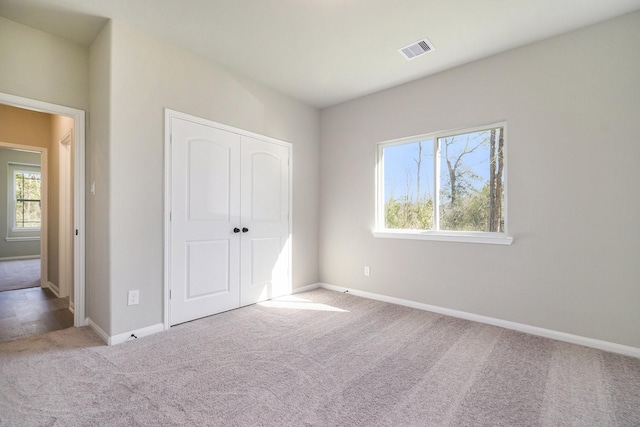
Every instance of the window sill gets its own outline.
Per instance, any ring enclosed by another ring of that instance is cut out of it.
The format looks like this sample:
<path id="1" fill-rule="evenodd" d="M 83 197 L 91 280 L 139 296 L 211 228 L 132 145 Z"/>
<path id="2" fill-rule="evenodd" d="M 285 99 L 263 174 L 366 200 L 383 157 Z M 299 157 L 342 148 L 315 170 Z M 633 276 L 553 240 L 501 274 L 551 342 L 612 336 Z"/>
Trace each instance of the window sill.
<path id="1" fill-rule="evenodd" d="M 41 229 L 40 227 L 30 227 L 18 228 L 12 227 L 11 230 L 12 233 L 19 233 L 17 234 L 24 233 L 38 233 L 42 230 Z"/>
<path id="2" fill-rule="evenodd" d="M 514 239 L 501 233 L 469 232 L 434 232 L 430 231 L 388 230 L 376 231 L 372 232 L 373 236 L 377 238 L 407 239 L 414 240 L 446 241 L 449 242 L 473 243 L 506 245 L 511 245 Z"/>
<path id="3" fill-rule="evenodd" d="M 40 240 L 40 236 L 26 236 L 22 237 L 7 237 L 4 239 L 8 242 L 28 241 L 33 241 Z"/>

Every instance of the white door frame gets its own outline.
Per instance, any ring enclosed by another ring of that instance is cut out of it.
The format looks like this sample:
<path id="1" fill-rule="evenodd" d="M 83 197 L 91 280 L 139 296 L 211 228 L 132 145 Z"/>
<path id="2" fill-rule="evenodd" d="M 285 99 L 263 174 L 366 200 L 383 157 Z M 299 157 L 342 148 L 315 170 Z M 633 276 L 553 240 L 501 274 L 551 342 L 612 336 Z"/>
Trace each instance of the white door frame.
<path id="1" fill-rule="evenodd" d="M 0 92 L 0 103 L 11 106 L 45 113 L 70 117 L 74 120 L 75 153 L 74 160 L 74 226 L 75 230 L 74 253 L 74 326 L 78 327 L 86 325 L 85 306 L 85 112 L 81 110 L 59 105 L 21 97 Z M 40 232 L 44 234 L 46 229 Z"/>
<path id="2" fill-rule="evenodd" d="M 59 281 L 58 285 L 61 296 L 68 296 L 73 295 L 70 288 L 72 276 L 72 250 L 73 246 L 71 237 L 74 233 L 72 220 L 73 216 L 73 210 L 71 190 L 71 154 L 73 143 L 73 130 L 71 129 L 57 142 L 59 151 L 59 187 L 58 189 L 59 201 L 58 205 L 59 239 L 58 245 L 59 249 L 58 266 Z"/>

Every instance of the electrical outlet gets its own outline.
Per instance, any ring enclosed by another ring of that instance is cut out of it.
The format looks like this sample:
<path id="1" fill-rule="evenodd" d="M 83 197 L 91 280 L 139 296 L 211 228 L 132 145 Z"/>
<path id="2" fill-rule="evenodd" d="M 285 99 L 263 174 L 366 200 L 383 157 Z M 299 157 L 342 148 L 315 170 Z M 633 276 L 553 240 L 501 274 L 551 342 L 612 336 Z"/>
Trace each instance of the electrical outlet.
<path id="1" fill-rule="evenodd" d="M 365 266 L 364 269 L 364 276 L 370 276 L 370 268 L 369 266 Z"/>
<path id="2" fill-rule="evenodd" d="M 133 290 L 128 292 L 128 305 L 135 305 L 139 304 L 139 290 Z"/>

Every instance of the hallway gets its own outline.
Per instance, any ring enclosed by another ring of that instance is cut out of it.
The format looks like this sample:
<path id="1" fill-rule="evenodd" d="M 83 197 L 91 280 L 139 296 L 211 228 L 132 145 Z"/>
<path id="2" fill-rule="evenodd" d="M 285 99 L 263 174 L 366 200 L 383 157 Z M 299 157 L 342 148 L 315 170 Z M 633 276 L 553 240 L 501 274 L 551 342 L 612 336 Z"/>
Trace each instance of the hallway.
<path id="1" fill-rule="evenodd" d="M 72 312 L 68 309 L 69 305 L 68 298 L 58 298 L 48 289 L 35 287 L 26 289 L 0 292 L 0 342 L 7 341 L 67 328 L 73 326 L 74 317 Z"/>

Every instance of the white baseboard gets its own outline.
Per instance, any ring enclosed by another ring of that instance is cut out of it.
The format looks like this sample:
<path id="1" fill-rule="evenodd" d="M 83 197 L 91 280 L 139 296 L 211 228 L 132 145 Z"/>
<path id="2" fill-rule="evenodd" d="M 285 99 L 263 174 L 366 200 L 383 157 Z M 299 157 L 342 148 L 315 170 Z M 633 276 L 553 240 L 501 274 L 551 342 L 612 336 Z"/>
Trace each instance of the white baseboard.
<path id="1" fill-rule="evenodd" d="M 321 284 L 319 283 L 316 283 L 302 287 L 293 289 L 291 293 L 291 294 L 295 294 L 310 291 L 321 287 Z"/>
<path id="2" fill-rule="evenodd" d="M 55 298 L 60 298 L 60 294 L 58 286 L 53 283 L 54 282 L 48 281 L 47 286 L 54 294 L 57 297 Z"/>
<path id="3" fill-rule="evenodd" d="M 109 346 L 115 345 L 132 340 L 164 331 L 164 325 L 161 323 L 147 327 L 121 334 L 110 336 L 88 317 L 85 321 L 93 331 Z"/>
<path id="4" fill-rule="evenodd" d="M 640 348 L 633 347 L 605 341 L 557 331 L 533 326 L 465 312 L 431 305 L 398 298 L 357 290 L 350 289 L 324 283 L 317 283 L 300 289 L 310 288 L 309 290 L 319 287 L 333 291 L 344 292 L 357 296 L 423 310 L 486 324 L 502 327 L 508 329 L 588 347 L 633 357 L 640 358 Z M 296 288 L 295 292 L 304 292 Z"/>
<path id="5" fill-rule="evenodd" d="M 154 325 L 147 327 L 135 330 L 109 337 L 108 341 L 108 345 L 114 345 L 122 343 L 127 341 L 132 340 L 164 331 L 164 323 L 159 323 Z"/>
<path id="6" fill-rule="evenodd" d="M 7 261 L 20 260 L 39 259 L 41 255 L 27 255 L 25 256 L 14 256 L 4 257 L 0 257 L 0 261 Z"/>
<path id="7" fill-rule="evenodd" d="M 109 343 L 110 336 L 103 330 L 94 322 L 89 318 L 87 318 L 85 322 L 108 346 Z"/>

